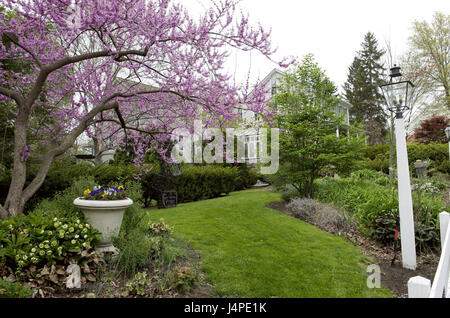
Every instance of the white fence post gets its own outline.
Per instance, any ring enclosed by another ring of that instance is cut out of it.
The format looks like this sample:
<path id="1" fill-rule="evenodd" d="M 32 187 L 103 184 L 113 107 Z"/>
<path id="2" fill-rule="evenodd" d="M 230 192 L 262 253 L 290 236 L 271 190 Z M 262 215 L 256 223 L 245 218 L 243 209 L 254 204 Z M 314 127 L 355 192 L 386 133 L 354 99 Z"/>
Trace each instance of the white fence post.
<path id="1" fill-rule="evenodd" d="M 431 286 L 431 282 L 430 280 L 420 276 L 416 276 L 411 278 L 408 280 L 408 298 L 427 298 L 430 296 Z"/>
<path id="2" fill-rule="evenodd" d="M 449 213 L 444 211 L 439 214 L 440 228 L 441 247 L 441 251 L 443 252 L 443 247 L 448 226 L 450 217 L 450 215 Z"/>
<path id="3" fill-rule="evenodd" d="M 450 299 L 450 281 L 449 277 L 450 267 L 450 214 L 447 212 L 441 212 L 439 215 L 441 244 L 442 250 L 440 260 L 433 280 L 433 284 L 427 279 L 420 276 L 416 276 L 409 279 L 408 284 L 408 298 L 441 298 L 444 296 Z"/>
<path id="4" fill-rule="evenodd" d="M 441 241 L 442 250 L 440 259 L 433 282 L 430 295 L 431 298 L 442 298 L 443 294 L 447 295 L 447 291 L 449 276 L 450 264 L 450 232 L 448 227 L 449 223 L 450 216 L 448 212 L 443 212 L 439 214 L 440 221 Z"/>
<path id="5" fill-rule="evenodd" d="M 445 250 L 444 249 L 444 245 L 445 237 L 449 224 L 450 218 L 450 214 L 444 211 L 439 214 L 440 227 L 441 247 L 441 251 Z M 446 285 L 445 283 L 445 290 L 444 295 L 445 293 L 446 298 L 450 298 L 449 288 L 450 286 L 450 279 Z"/>

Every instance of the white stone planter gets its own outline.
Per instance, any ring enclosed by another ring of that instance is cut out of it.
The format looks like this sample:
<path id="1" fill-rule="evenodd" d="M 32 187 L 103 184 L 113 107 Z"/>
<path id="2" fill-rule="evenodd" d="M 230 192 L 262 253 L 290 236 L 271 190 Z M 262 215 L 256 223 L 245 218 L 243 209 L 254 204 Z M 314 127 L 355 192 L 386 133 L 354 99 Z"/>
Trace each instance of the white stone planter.
<path id="1" fill-rule="evenodd" d="M 102 234 L 102 238 L 97 249 L 96 250 L 103 252 L 116 252 L 116 248 L 112 244 L 110 239 L 111 235 L 119 233 L 124 213 L 126 209 L 133 204 L 132 200 L 128 198 L 123 200 L 86 200 L 82 198 L 76 198 L 73 203 L 77 207 L 82 211 L 90 224 Z"/>

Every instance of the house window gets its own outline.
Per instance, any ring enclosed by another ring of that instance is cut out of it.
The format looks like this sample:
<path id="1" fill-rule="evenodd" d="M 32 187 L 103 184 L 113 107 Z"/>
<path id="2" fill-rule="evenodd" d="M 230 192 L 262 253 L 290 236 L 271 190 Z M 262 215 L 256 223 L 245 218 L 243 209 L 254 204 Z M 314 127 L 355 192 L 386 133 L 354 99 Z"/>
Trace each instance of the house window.
<path id="1" fill-rule="evenodd" d="M 259 140 L 259 136 L 255 135 L 257 136 L 246 136 L 245 139 L 245 151 L 246 159 L 256 159 L 258 158 Z"/>
<path id="2" fill-rule="evenodd" d="M 277 84 L 275 80 L 273 82 L 272 80 L 271 87 L 271 95 L 274 96 L 277 92 Z"/>

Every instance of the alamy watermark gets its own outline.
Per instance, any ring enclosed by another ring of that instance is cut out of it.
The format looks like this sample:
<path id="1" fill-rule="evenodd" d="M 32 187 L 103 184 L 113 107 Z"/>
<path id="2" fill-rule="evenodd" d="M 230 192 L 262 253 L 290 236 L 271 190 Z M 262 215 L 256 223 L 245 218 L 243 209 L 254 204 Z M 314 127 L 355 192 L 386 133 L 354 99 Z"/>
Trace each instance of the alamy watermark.
<path id="1" fill-rule="evenodd" d="M 218 163 L 244 163 L 259 164 L 261 174 L 274 174 L 278 171 L 279 165 L 279 129 L 275 128 L 261 128 L 255 129 L 257 141 L 250 143 L 245 139 L 248 137 L 248 130 L 232 128 L 226 128 L 225 133 L 219 128 L 208 128 L 204 129 L 201 120 L 194 121 L 194 131 L 192 134 L 187 128 L 178 128 L 172 134 L 172 140 L 174 144 L 171 155 L 171 159 L 176 163 Z M 247 156 L 250 150 L 255 154 L 251 157 Z M 268 145 L 269 130 L 270 132 L 270 150 Z"/>
<path id="2" fill-rule="evenodd" d="M 372 264 L 368 266 L 366 271 L 369 275 L 366 281 L 367 287 L 371 289 L 376 288 L 381 288 L 381 271 L 380 266 L 375 264 Z"/>

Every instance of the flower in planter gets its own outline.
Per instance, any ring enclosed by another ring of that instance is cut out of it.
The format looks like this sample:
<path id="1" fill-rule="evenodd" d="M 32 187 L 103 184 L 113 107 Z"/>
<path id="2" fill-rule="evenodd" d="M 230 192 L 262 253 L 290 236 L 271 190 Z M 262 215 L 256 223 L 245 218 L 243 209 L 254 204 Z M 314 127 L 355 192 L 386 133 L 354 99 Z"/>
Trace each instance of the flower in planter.
<path id="1" fill-rule="evenodd" d="M 95 186 L 92 191 L 90 189 L 86 189 L 84 192 L 84 199 L 91 200 L 120 200 L 125 199 L 127 198 L 125 194 L 124 188 L 123 186 L 113 187 L 109 187 Z"/>

